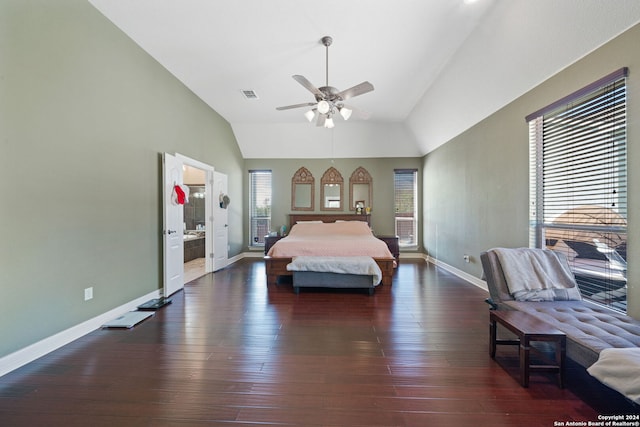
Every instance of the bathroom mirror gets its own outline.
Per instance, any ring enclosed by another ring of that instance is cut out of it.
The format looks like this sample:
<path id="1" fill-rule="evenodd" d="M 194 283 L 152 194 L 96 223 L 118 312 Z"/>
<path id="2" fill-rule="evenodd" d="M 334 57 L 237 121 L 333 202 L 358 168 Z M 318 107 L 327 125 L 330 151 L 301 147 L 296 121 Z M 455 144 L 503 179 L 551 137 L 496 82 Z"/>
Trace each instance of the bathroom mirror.
<path id="1" fill-rule="evenodd" d="M 314 207 L 315 191 L 314 178 L 308 169 L 302 167 L 297 170 L 292 179 L 291 198 L 291 209 L 295 211 L 313 211 Z"/>
<path id="2" fill-rule="evenodd" d="M 321 210 L 342 210 L 343 204 L 342 206 L 343 185 L 344 181 L 342 176 L 334 167 L 330 167 L 323 175 L 321 179 Z"/>
<path id="3" fill-rule="evenodd" d="M 350 190 L 350 210 L 357 211 L 355 203 L 360 202 L 364 203 L 364 207 L 372 208 L 373 181 L 371 176 L 366 169 L 362 167 L 358 167 L 352 174 L 349 180 Z"/>

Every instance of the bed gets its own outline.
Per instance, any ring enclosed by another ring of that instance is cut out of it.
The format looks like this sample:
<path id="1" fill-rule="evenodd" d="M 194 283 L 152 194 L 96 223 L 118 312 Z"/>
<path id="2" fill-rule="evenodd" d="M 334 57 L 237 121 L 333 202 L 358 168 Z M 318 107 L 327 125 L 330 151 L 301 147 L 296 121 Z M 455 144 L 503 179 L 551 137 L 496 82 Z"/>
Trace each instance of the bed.
<path id="1" fill-rule="evenodd" d="M 330 215 L 315 214 L 291 215 L 290 217 L 290 232 L 288 236 L 277 241 L 269 250 L 265 258 L 266 275 L 268 284 L 275 284 L 279 276 L 291 276 L 292 272 L 287 270 L 287 265 L 292 262 L 293 257 L 300 256 L 334 256 L 343 257 L 366 256 L 373 258 L 383 274 L 381 284 L 391 285 L 396 261 L 385 242 L 375 237 L 369 226 L 369 216 L 344 214 Z"/>

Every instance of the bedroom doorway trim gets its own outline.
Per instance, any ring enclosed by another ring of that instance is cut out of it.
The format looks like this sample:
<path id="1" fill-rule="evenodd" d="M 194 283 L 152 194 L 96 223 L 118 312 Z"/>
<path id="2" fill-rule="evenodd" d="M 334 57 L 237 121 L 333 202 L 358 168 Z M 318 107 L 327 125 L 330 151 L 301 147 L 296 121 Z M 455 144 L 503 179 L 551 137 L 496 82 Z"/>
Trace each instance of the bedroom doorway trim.
<path id="1" fill-rule="evenodd" d="M 205 163 L 178 153 L 176 153 L 176 157 L 181 160 L 184 165 L 203 170 L 205 173 L 205 273 L 213 272 L 214 248 L 214 224 L 213 207 L 214 199 L 213 195 L 214 167 Z"/>

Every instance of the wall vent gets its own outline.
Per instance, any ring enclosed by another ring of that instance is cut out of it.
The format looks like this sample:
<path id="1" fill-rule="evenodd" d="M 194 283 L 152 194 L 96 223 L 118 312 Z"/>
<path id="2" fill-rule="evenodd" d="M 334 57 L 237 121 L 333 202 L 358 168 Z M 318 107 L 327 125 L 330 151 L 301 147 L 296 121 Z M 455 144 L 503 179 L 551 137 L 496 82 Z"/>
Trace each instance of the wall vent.
<path id="1" fill-rule="evenodd" d="M 251 90 L 242 90 L 241 92 L 246 99 L 258 99 L 258 96 L 255 91 Z"/>

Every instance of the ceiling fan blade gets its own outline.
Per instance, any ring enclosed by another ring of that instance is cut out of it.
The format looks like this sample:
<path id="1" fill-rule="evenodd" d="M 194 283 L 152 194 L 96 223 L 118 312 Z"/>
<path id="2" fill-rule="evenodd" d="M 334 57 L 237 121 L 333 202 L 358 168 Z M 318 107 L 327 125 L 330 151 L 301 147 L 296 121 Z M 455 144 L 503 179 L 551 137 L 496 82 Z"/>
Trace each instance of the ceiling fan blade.
<path id="1" fill-rule="evenodd" d="M 374 90 L 373 85 L 367 81 L 366 81 L 357 85 L 345 90 L 338 93 L 337 95 L 340 99 L 344 100 L 367 93 Z"/>
<path id="2" fill-rule="evenodd" d="M 317 104 L 315 103 L 302 103 L 300 104 L 290 105 L 286 106 L 278 107 L 275 109 L 281 111 L 284 110 L 293 109 L 297 108 L 313 106 Z"/>
<path id="3" fill-rule="evenodd" d="M 299 83 L 312 93 L 317 97 L 321 98 L 319 99 L 324 99 L 325 95 L 316 87 L 308 80 L 303 76 L 301 75 L 293 75 L 292 77 Z"/>
<path id="4" fill-rule="evenodd" d="M 324 125 L 326 121 L 326 115 L 324 114 L 318 114 L 318 117 L 316 125 L 317 126 L 319 127 L 324 126 Z"/>

